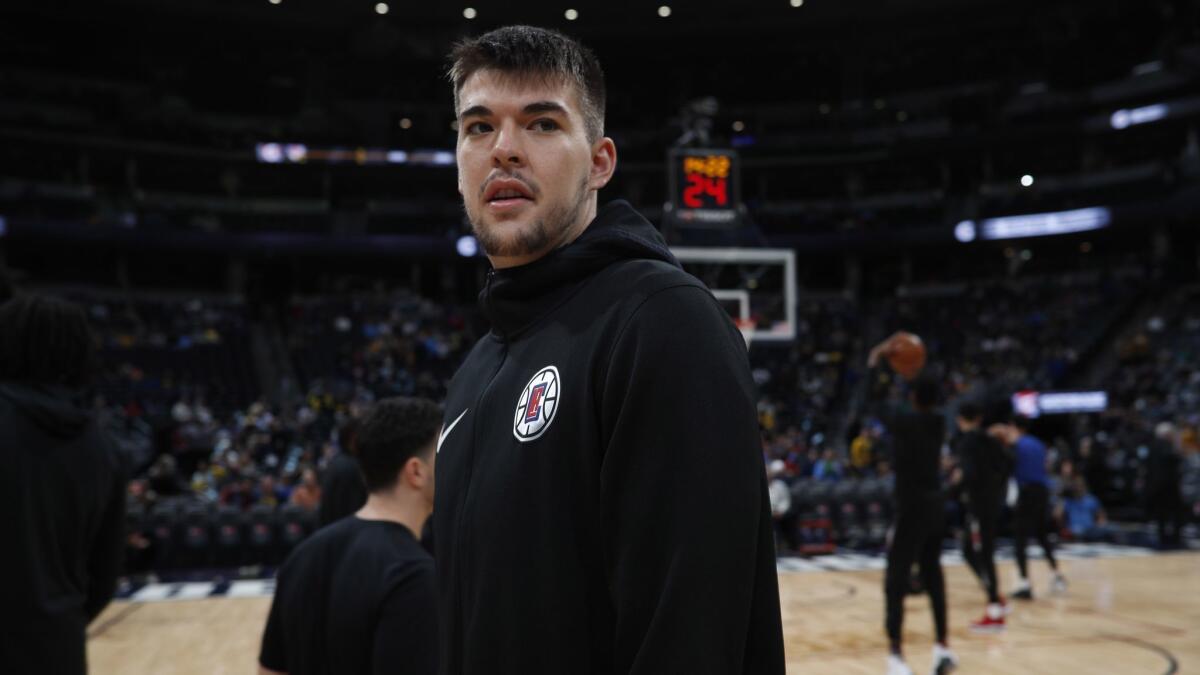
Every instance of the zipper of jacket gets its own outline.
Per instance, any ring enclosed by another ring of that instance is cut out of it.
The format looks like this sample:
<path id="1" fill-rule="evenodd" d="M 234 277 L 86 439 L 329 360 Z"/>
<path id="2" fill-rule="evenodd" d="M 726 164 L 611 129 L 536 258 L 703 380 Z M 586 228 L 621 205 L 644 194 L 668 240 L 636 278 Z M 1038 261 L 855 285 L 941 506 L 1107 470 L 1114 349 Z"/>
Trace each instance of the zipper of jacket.
<path id="1" fill-rule="evenodd" d="M 466 565 L 463 546 L 466 514 L 470 501 L 472 482 L 476 453 L 479 447 L 480 430 L 486 421 L 481 418 L 481 405 L 495 382 L 507 359 L 509 348 L 507 337 L 502 335 L 502 349 L 499 361 L 495 369 L 475 400 L 473 409 L 478 411 L 473 426 L 470 453 L 466 468 L 462 503 L 458 511 L 458 521 L 455 532 L 455 567 L 454 574 L 458 581 L 460 588 L 456 610 L 456 633 L 460 643 L 465 629 L 465 590 L 467 582 Z M 458 665 L 457 672 L 462 673 L 462 652 L 464 644 L 457 644 Z M 489 289 L 494 276 L 494 271 L 489 269 L 485 289 Z"/>

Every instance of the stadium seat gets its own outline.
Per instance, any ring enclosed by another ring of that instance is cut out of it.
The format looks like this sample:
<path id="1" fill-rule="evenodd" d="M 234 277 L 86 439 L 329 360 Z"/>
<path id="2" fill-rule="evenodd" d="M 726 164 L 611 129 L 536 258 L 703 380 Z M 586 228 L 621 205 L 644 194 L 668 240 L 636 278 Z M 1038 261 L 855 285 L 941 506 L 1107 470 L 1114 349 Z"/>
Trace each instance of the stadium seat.
<path id="1" fill-rule="evenodd" d="M 310 531 L 311 521 L 309 511 L 300 507 L 288 505 L 279 510 L 280 556 L 285 559 L 287 554 L 307 536 Z"/>
<path id="2" fill-rule="evenodd" d="M 193 504 L 187 506 L 182 513 L 181 540 L 181 566 L 192 569 L 210 566 L 212 559 L 212 533 L 209 507 L 204 504 Z"/>
<path id="3" fill-rule="evenodd" d="M 246 515 L 245 521 L 246 553 L 247 557 L 246 562 L 252 564 L 276 564 L 280 559 L 277 549 L 276 518 L 274 508 L 264 504 L 259 504 L 252 507 Z"/>
<path id="4" fill-rule="evenodd" d="M 222 506 L 215 512 L 212 530 L 215 541 L 215 564 L 223 567 L 244 564 L 244 557 L 243 546 L 245 541 L 243 516 L 236 508 L 228 506 Z"/>

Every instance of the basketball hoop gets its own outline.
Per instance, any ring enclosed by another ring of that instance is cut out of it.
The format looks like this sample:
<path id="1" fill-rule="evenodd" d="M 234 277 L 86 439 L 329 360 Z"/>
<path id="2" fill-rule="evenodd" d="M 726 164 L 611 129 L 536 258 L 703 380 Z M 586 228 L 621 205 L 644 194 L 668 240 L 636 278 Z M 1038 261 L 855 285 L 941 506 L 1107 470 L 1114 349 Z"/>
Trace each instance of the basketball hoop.
<path id="1" fill-rule="evenodd" d="M 745 341 L 747 349 L 749 349 L 754 335 L 756 324 L 753 319 L 734 319 L 735 324 Z"/>

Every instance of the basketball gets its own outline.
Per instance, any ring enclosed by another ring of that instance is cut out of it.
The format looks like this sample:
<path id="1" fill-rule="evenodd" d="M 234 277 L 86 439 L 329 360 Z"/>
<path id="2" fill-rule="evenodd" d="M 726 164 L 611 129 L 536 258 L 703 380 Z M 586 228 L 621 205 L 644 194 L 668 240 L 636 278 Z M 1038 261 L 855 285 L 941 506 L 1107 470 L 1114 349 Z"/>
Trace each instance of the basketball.
<path id="1" fill-rule="evenodd" d="M 910 380 L 920 373 L 926 362 L 926 349 L 920 337 L 910 333 L 903 332 L 897 334 L 893 339 L 887 354 L 888 361 L 893 370 L 904 378 Z"/>

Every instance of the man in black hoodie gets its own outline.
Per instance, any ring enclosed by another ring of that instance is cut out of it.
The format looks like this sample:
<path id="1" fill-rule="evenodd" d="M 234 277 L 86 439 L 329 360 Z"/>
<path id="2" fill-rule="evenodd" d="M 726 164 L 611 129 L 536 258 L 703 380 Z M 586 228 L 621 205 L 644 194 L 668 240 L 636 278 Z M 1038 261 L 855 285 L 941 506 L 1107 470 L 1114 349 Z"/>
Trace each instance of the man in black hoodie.
<path id="1" fill-rule="evenodd" d="M 93 366 L 93 347 L 83 311 L 63 301 L 19 295 L 0 307 L 0 467 L 0 537 L 5 551 L 0 557 L 0 578 L 8 580 L 0 591 L 0 604 L 8 615 L 8 626 L 0 634 L 0 673 L 86 673 L 85 628 L 112 599 L 119 570 L 123 539 L 125 468 L 114 445 L 101 431 L 79 395 Z"/>
<path id="2" fill-rule="evenodd" d="M 617 154 L 612 140 L 603 136 L 604 84 L 599 64 L 588 50 L 557 32 L 509 26 L 457 45 L 451 70 L 459 128 L 457 151 L 459 187 L 469 219 L 493 266 L 480 300 L 493 328 L 474 348 L 450 385 L 440 440 L 434 525 L 441 619 L 441 672 L 448 675 L 570 673 L 771 675 L 785 672 L 772 529 L 752 383 L 743 338 L 705 286 L 682 270 L 657 231 L 624 201 L 597 208 L 597 193 L 613 176 Z"/>

